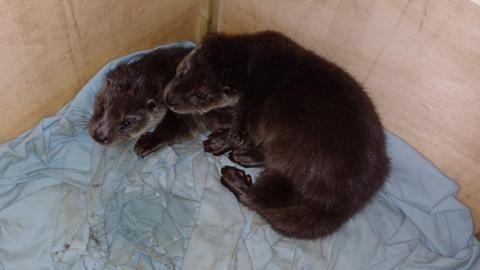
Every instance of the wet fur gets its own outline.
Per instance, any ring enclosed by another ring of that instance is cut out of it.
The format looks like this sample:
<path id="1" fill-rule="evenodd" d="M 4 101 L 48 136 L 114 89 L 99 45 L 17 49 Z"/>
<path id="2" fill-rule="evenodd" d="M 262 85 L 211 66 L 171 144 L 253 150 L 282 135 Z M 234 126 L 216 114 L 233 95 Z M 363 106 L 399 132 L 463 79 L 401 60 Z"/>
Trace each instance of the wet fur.
<path id="1" fill-rule="evenodd" d="M 204 143 L 206 151 L 219 154 L 230 151 L 230 159 L 242 165 L 263 166 L 264 170 L 252 185 L 249 175 L 233 167 L 223 167 L 221 181 L 237 198 L 241 203 L 260 214 L 277 231 L 285 236 L 307 239 L 323 237 L 337 231 L 345 222 L 362 209 L 381 187 L 389 171 L 389 162 L 385 152 L 385 140 L 382 125 L 372 103 L 360 84 L 342 69 L 310 51 L 305 49 L 290 39 L 276 32 L 263 32 L 255 34 L 235 35 L 215 34 L 207 37 L 201 42 L 201 47 L 180 65 L 176 75 L 165 91 L 165 98 L 172 110 L 179 113 L 208 112 L 231 105 L 235 119 L 232 128 L 217 131 Z"/>
<path id="2" fill-rule="evenodd" d="M 170 80 L 174 77 L 176 68 L 180 62 L 192 49 L 182 48 L 173 48 L 171 49 L 158 49 L 144 56 L 140 59 L 132 63 L 121 64 L 108 73 L 103 89 L 97 94 L 94 105 L 94 112 L 89 122 L 88 128 L 91 135 L 97 142 L 107 145 L 120 144 L 132 139 L 139 138 L 134 149 L 138 155 L 145 156 L 151 153 L 163 145 L 170 144 L 189 138 L 198 131 L 207 128 L 216 129 L 223 120 L 227 114 L 222 115 L 218 111 L 200 117 L 196 116 L 180 116 L 170 111 L 164 103 L 163 90 Z M 130 122 L 127 128 L 121 125 L 126 121 Z"/>

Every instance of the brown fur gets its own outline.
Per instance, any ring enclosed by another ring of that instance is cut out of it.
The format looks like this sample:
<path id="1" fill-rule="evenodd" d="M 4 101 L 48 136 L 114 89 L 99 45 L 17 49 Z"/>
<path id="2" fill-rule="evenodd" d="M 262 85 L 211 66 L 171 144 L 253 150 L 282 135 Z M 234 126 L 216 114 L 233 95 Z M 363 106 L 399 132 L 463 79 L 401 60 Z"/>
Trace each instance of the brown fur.
<path id="1" fill-rule="evenodd" d="M 385 152 L 385 141 L 382 126 L 372 103 L 358 82 L 339 67 L 303 48 L 288 38 L 276 32 L 262 32 L 257 34 L 237 35 L 214 34 L 204 39 L 200 47 L 180 64 L 175 77 L 165 89 L 165 99 L 170 108 L 177 113 L 202 113 L 215 111 L 219 108 L 233 107 L 235 119 L 232 128 L 215 131 L 204 144 L 205 150 L 218 155 L 232 150 L 229 158 L 243 166 L 264 166 L 264 170 L 252 185 L 249 175 L 233 167 L 223 167 L 221 181 L 244 205 L 260 214 L 276 230 L 285 236 L 308 239 L 326 236 L 338 230 L 348 219 L 361 210 L 382 185 L 388 172 L 388 159 Z"/>
<path id="2" fill-rule="evenodd" d="M 94 139 L 101 144 L 110 145 L 122 143 L 140 137 L 135 146 L 134 151 L 141 156 L 146 156 L 166 144 L 171 144 L 190 137 L 196 132 L 204 128 L 219 128 L 226 118 L 217 111 L 201 117 L 192 116 L 182 117 L 170 111 L 165 104 L 163 98 L 163 91 L 168 82 L 173 78 L 177 66 L 180 62 L 192 49 L 175 48 L 171 49 L 159 49 L 150 53 L 133 63 L 121 64 L 107 74 L 105 86 L 97 95 L 94 106 L 94 112 L 89 122 L 89 132 Z M 152 132 L 148 131 L 154 128 Z"/>

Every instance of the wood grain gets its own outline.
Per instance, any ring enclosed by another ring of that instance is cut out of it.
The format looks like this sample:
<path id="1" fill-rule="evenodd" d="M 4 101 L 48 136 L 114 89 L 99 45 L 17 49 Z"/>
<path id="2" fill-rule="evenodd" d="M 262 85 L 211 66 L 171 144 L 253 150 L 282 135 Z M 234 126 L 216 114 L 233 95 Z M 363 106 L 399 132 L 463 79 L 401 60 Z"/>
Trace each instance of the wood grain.
<path id="1" fill-rule="evenodd" d="M 72 0 L 25 0 L 21 1 L 11 0 L 3 0 L 0 7 L 0 106 L 2 110 L 0 121 L 2 125 L 0 132 L 0 141 L 5 141 L 32 127 L 43 117 L 53 114 L 76 94 L 80 88 L 102 65 L 112 59 L 130 52 L 155 46 L 164 43 L 182 40 L 198 40 L 206 31 L 209 14 L 202 8 L 206 0 L 187 0 L 183 1 L 167 0 L 160 1 L 152 0 L 129 1 L 89 0 L 76 1 Z"/>
<path id="2" fill-rule="evenodd" d="M 369 94 L 373 99 L 387 128 L 405 139 L 461 186 L 458 198 L 470 207 L 476 223 L 476 231 L 480 229 L 480 42 L 480 6 L 468 0 L 377 0 L 354 1 L 350 0 L 306 0 L 296 1 L 280 0 L 246 1 L 220 0 L 217 30 L 234 33 L 251 32 L 268 29 L 280 30 L 305 46 L 332 60 L 345 68 L 364 84 Z"/>

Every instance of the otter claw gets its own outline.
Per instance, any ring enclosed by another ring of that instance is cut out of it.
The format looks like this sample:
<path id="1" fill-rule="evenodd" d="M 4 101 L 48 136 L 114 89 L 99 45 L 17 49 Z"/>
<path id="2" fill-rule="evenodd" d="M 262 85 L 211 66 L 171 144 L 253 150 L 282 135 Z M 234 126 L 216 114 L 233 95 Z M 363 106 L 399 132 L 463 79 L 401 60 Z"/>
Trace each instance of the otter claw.
<path id="1" fill-rule="evenodd" d="M 261 153 L 256 151 L 244 151 L 236 149 L 229 153 L 229 159 L 233 162 L 234 162 L 242 166 L 247 168 L 252 167 L 259 167 L 263 165 L 263 157 Z"/>
<path id="2" fill-rule="evenodd" d="M 221 155 L 231 150 L 232 148 L 227 138 L 228 138 L 228 130 L 224 129 L 219 129 L 212 133 L 208 136 L 208 139 L 203 142 L 204 150 L 206 152 L 212 153 L 214 155 Z"/>
<path id="3" fill-rule="evenodd" d="M 237 198 L 249 192 L 252 186 L 252 180 L 250 176 L 245 174 L 245 172 L 234 167 L 226 166 L 221 169 L 221 180 L 220 178 L 221 183 L 233 193 Z"/>
<path id="4" fill-rule="evenodd" d="M 139 156 L 143 158 L 144 157 L 154 152 L 161 147 L 161 144 L 150 131 L 147 133 L 143 134 L 138 140 L 134 147 L 134 152 Z"/>

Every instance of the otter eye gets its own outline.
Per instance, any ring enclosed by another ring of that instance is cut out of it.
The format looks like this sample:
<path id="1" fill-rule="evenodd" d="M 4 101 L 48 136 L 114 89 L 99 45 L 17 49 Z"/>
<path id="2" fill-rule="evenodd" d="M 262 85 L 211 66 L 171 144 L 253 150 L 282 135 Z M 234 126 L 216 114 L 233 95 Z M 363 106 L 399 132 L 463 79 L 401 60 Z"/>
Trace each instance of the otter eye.
<path id="1" fill-rule="evenodd" d="M 121 128 L 124 129 L 128 127 L 129 125 L 130 127 L 130 122 L 128 121 L 123 121 L 121 124 Z"/>
<path id="2" fill-rule="evenodd" d="M 120 128 L 124 130 L 125 129 L 130 128 L 136 124 L 141 118 L 139 115 L 126 115 L 124 119 L 122 123 L 121 121 Z"/>
<path id="3" fill-rule="evenodd" d="M 207 95 L 203 93 L 199 92 L 194 92 L 190 97 L 190 102 L 195 105 L 196 105 L 201 101 L 205 100 L 207 97 Z"/>
<path id="4" fill-rule="evenodd" d="M 197 92 L 195 93 L 194 94 L 194 95 L 197 99 L 202 100 L 206 98 L 207 96 L 206 94 L 198 92 Z"/>

